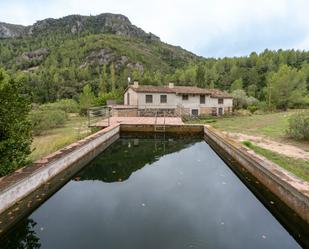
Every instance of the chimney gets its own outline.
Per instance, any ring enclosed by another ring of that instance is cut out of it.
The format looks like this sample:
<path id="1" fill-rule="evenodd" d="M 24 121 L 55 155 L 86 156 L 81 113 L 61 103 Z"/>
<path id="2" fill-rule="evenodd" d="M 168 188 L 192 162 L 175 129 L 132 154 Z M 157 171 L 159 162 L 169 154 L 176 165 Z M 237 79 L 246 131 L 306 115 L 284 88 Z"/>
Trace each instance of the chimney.
<path id="1" fill-rule="evenodd" d="M 174 88 L 174 83 L 170 82 L 169 83 L 168 87 L 170 88 Z"/>
<path id="2" fill-rule="evenodd" d="M 139 82 L 138 81 L 134 81 L 133 86 L 134 88 L 138 88 L 139 84 Z"/>

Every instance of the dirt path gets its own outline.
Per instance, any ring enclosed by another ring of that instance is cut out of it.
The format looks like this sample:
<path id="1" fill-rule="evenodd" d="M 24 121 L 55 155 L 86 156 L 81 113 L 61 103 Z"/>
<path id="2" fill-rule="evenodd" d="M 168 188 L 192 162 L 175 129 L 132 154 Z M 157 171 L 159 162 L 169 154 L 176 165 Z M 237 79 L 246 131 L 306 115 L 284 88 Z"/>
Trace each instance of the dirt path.
<path id="1" fill-rule="evenodd" d="M 307 152 L 295 146 L 287 144 L 281 143 L 271 140 L 259 136 L 245 135 L 247 134 L 237 133 L 223 132 L 233 139 L 241 142 L 242 141 L 250 141 L 259 146 L 266 149 L 291 157 L 308 160 L 309 162 L 309 152 Z"/>

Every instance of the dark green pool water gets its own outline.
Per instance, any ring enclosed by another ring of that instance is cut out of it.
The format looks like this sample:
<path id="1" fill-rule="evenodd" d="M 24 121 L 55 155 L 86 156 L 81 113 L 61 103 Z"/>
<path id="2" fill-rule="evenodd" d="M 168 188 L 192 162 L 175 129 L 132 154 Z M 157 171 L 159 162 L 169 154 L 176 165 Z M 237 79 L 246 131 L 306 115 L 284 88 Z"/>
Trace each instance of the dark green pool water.
<path id="1" fill-rule="evenodd" d="M 171 249 L 194 248 L 300 248 L 295 240 L 239 179 L 205 141 L 191 138 L 147 139 L 121 138 L 87 166 L 42 205 L 12 229 L 1 241 L 2 248 L 92 248 L 117 249 Z"/>

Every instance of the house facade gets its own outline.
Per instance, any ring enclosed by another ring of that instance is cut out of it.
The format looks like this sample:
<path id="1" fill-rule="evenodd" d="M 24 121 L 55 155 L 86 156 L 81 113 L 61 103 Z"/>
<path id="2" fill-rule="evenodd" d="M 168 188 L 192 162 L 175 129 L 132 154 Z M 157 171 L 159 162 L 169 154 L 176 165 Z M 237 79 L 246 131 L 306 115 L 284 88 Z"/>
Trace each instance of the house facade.
<path id="1" fill-rule="evenodd" d="M 232 112 L 233 98 L 226 93 L 216 89 L 206 89 L 188 86 L 176 86 L 172 83 L 166 86 L 139 85 L 137 81 L 133 83 L 135 84 L 128 86 L 124 94 L 124 105 L 131 108 L 135 107 L 142 116 L 144 112 L 168 112 L 172 114 L 176 112 L 179 113 L 196 116 L 199 115 L 215 115 L 217 116 Z"/>

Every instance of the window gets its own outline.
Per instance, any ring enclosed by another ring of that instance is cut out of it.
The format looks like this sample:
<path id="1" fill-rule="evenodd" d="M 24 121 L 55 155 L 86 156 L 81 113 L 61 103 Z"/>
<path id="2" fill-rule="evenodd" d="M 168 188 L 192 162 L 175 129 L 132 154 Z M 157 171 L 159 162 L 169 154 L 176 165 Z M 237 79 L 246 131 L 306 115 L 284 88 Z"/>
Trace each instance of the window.
<path id="1" fill-rule="evenodd" d="M 205 95 L 200 95 L 200 104 L 205 104 Z"/>
<path id="2" fill-rule="evenodd" d="M 192 116 L 198 116 L 198 109 L 193 109 L 191 110 Z"/>
<path id="3" fill-rule="evenodd" d="M 146 98 L 146 103 L 152 103 L 153 101 L 153 96 L 151 95 L 147 95 L 145 96 Z"/>
<path id="4" fill-rule="evenodd" d="M 224 101 L 223 98 L 218 98 L 218 104 L 223 104 Z"/>
<path id="5" fill-rule="evenodd" d="M 160 103 L 167 103 L 167 95 L 160 95 Z"/>
<path id="6" fill-rule="evenodd" d="M 186 94 L 187 95 L 182 95 L 182 100 L 188 100 L 189 96 Z"/>
<path id="7" fill-rule="evenodd" d="M 130 105 L 130 95 L 131 94 L 127 93 L 127 105 Z"/>

